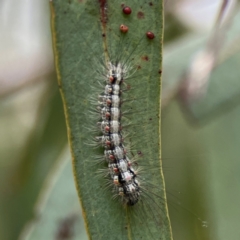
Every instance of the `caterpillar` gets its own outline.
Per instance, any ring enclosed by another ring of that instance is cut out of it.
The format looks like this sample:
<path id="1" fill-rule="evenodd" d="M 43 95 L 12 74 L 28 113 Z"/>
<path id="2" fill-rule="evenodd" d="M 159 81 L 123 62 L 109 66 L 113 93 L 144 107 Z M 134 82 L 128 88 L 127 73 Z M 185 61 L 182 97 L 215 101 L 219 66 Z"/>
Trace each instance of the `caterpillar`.
<path id="1" fill-rule="evenodd" d="M 125 79 L 127 72 L 126 66 L 125 68 L 123 64 L 117 62 L 113 63 L 109 62 L 108 65 L 108 72 L 106 76 L 106 83 L 105 90 L 104 94 L 100 95 L 99 108 L 102 117 L 101 118 L 102 122 L 98 122 L 102 131 L 103 135 L 99 137 L 97 137 L 97 141 L 100 141 L 105 149 L 104 153 L 106 161 L 107 161 L 109 174 L 114 186 L 114 190 L 117 196 L 121 196 L 121 199 L 124 204 L 130 205 L 134 205 L 138 202 L 140 195 L 140 187 L 139 183 L 137 179 L 137 169 L 135 169 L 131 161 L 126 154 L 126 149 L 123 143 L 123 139 L 121 131 L 121 96 L 120 92 L 122 81 Z"/>

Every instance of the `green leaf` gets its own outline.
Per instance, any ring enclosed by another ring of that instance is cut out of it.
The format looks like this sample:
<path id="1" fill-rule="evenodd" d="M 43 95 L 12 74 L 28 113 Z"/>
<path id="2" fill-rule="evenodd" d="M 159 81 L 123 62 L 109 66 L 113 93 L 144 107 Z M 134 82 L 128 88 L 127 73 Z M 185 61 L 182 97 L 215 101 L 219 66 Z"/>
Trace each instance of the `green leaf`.
<path id="1" fill-rule="evenodd" d="M 228 239 L 237 240 L 240 235 L 239 223 L 240 217 L 239 200 L 240 202 L 239 185 L 240 177 L 239 173 L 240 163 L 238 159 L 240 152 L 239 144 L 240 140 L 240 128 L 239 130 L 240 108 L 239 104 L 233 111 L 228 112 L 222 116 L 200 127 L 190 125 L 183 114 L 176 101 L 167 106 L 163 112 L 162 131 L 163 166 L 168 168 L 165 174 L 166 186 L 168 190 L 174 190 L 181 192 L 180 202 L 183 207 L 182 212 L 174 205 L 169 204 L 169 209 L 174 238 L 178 239 L 191 240 L 213 239 L 222 240 Z M 198 218 L 208 222 L 208 228 L 204 228 Z M 169 171 L 169 158 L 174 169 Z"/>
<path id="2" fill-rule="evenodd" d="M 209 81 L 209 85 L 205 95 L 199 99 L 189 102 L 187 106 L 188 111 L 190 112 L 192 117 L 202 122 L 211 119 L 211 118 L 227 112 L 227 111 L 231 110 L 239 104 L 240 96 L 239 98 L 240 90 L 240 86 L 239 75 L 240 73 L 239 68 L 239 64 L 240 60 L 239 51 L 238 51 L 221 64 L 216 67 L 211 74 Z"/>
<path id="3" fill-rule="evenodd" d="M 1 239 L 17 239 L 18 236 L 24 224 L 31 219 L 33 205 L 36 200 L 40 188 L 49 170 L 58 156 L 61 150 L 67 141 L 65 124 L 64 119 L 64 114 L 62 109 L 61 98 L 56 85 L 56 76 L 52 74 L 46 77 L 51 90 L 44 92 L 41 97 L 41 104 L 38 110 L 39 117 L 35 123 L 35 128 L 32 129 L 31 133 L 25 141 L 24 147 L 18 149 L 14 146 L 11 148 L 18 153 L 14 155 L 13 150 L 8 150 L 8 154 L 3 157 L 4 162 L 6 166 L 2 165 L 0 174 L 1 176 L 1 192 L 0 207 L 2 219 L 0 220 L 2 229 L 1 233 L 4 237 L 0 236 Z M 11 130 L 11 127 L 6 127 L 8 123 L 13 126 L 17 126 L 17 129 L 22 126 L 18 122 L 15 115 L 10 115 L 9 113 L 13 114 L 13 112 L 6 108 L 6 121 L 4 125 L 7 132 Z M 42 85 L 37 85 L 30 89 L 26 89 L 24 93 L 31 90 L 37 89 Z M 8 145 L 12 147 L 12 138 L 14 137 L 9 134 L 9 141 Z M 20 103 L 26 107 L 28 103 L 22 102 Z M 13 189 L 10 191 L 6 192 L 6 189 Z M 33 101 L 30 97 L 27 101 Z M 11 120 L 7 119 L 8 114 Z M 15 220 L 16 212 L 18 216 Z M 2 138 L 6 135 L 2 134 Z M 36 103 L 34 106 L 36 109 Z"/>
<path id="4" fill-rule="evenodd" d="M 218 50 L 218 54 L 215 56 L 216 60 L 213 70 L 209 71 L 208 83 L 206 89 L 203 86 L 203 93 L 199 98 L 188 96 L 188 92 L 181 93 L 181 99 L 190 117 L 201 122 L 203 122 L 228 111 L 238 105 L 239 99 L 239 71 L 238 67 L 240 58 L 239 57 L 238 37 L 240 22 L 240 14 L 236 12 L 236 13 L 232 18 L 230 24 L 226 24 L 219 31 L 219 40 L 221 48 Z M 208 42 L 213 41 L 216 37 L 209 36 L 207 41 L 206 35 L 191 34 L 168 45 L 165 49 L 163 67 L 164 71 L 163 78 L 163 91 L 162 96 L 163 104 L 166 105 L 170 99 L 178 93 L 180 89 L 185 88 L 187 84 L 183 83 L 192 64 L 197 53 L 201 52 L 211 54 L 216 44 L 215 42 L 209 46 Z M 194 83 L 197 77 L 193 77 L 191 81 Z M 202 59 L 202 63 L 206 63 L 206 58 Z M 195 95 L 197 96 L 199 92 L 195 90 Z M 197 86 L 200 84 L 196 81 L 195 85 Z M 202 68 L 201 64 L 199 64 L 198 68 Z M 202 70 L 203 76 L 206 73 Z M 199 75 L 196 71 L 195 75 Z M 197 90 L 200 87 L 196 87 Z"/>
<path id="5" fill-rule="evenodd" d="M 91 239 L 172 239 L 166 203 L 165 189 L 160 160 L 160 98 L 162 50 L 162 34 L 163 26 L 162 1 L 155 1 L 148 3 L 141 1 L 128 1 L 128 5 L 132 8 L 132 15 L 124 15 L 120 1 L 85 1 L 61 0 L 52 2 L 52 12 L 53 34 L 55 49 L 55 55 L 59 84 L 63 99 L 73 160 L 75 180 L 90 240 Z M 104 91 L 104 70 L 109 59 L 113 61 L 119 61 L 132 68 L 131 75 L 126 81 L 128 91 L 122 94 L 125 101 L 121 108 L 123 114 L 122 122 L 126 135 L 125 140 L 128 144 L 130 149 L 129 155 L 144 155 L 138 160 L 139 167 L 146 167 L 140 178 L 149 186 L 143 191 L 148 191 L 144 198 L 142 193 L 142 200 L 134 206 L 125 206 L 119 201 L 113 199 L 114 193 L 106 187 L 106 180 L 103 176 L 99 176 L 98 171 L 103 169 L 107 171 L 106 164 L 97 163 L 96 157 L 103 156 L 104 149 L 92 147 L 93 139 L 100 134 L 94 132 L 96 124 L 100 119 L 91 115 L 91 111 L 95 106 L 91 101 L 97 102 L 98 94 Z M 119 28 L 121 24 L 126 24 L 130 30 L 126 33 L 120 32 Z M 152 31 L 156 37 L 151 40 L 146 37 L 146 31 Z"/>
<path id="6" fill-rule="evenodd" d="M 20 238 L 24 240 L 30 240 L 53 239 L 59 240 L 63 239 L 80 240 L 87 240 L 87 235 L 84 226 L 83 220 L 73 180 L 69 149 L 65 148 L 61 154 L 55 165 L 50 172 L 40 193 L 35 209 L 35 218 L 27 224 Z"/>
<path id="7" fill-rule="evenodd" d="M 169 100 L 173 98 L 179 90 L 179 86 L 182 81 L 182 77 L 184 73 L 188 67 L 195 53 L 203 48 L 206 41 L 207 40 L 206 35 L 201 34 L 189 34 L 171 43 L 164 47 L 163 71 L 162 95 L 162 102 L 163 106 L 167 105 Z"/>

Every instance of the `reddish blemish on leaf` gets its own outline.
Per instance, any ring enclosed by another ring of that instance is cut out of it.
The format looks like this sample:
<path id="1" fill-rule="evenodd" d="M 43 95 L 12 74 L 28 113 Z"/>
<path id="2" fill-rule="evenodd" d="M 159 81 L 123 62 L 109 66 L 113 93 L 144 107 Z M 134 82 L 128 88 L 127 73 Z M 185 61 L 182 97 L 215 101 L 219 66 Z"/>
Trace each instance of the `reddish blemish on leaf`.
<path id="1" fill-rule="evenodd" d="M 155 37 L 154 33 L 153 33 L 149 31 L 146 33 L 146 36 L 150 39 L 154 39 Z"/>
<path id="2" fill-rule="evenodd" d="M 128 26 L 127 26 L 123 24 L 121 24 L 120 27 L 120 31 L 124 33 L 128 32 Z"/>
<path id="3" fill-rule="evenodd" d="M 106 14 L 107 10 L 106 12 L 107 8 L 107 5 L 106 0 L 99 0 L 100 6 L 101 16 L 101 20 L 102 24 L 103 24 L 105 25 L 107 21 L 107 12 Z"/>
<path id="4" fill-rule="evenodd" d="M 131 14 L 132 11 L 130 7 L 126 6 L 123 8 L 123 13 L 127 15 Z"/>

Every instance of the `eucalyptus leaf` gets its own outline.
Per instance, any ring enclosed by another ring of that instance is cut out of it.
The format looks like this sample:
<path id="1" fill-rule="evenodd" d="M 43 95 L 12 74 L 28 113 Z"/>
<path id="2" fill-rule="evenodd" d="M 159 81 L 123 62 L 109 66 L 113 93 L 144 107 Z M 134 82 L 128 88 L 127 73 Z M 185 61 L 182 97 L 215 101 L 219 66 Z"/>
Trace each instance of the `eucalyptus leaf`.
<path id="1" fill-rule="evenodd" d="M 53 239 L 60 240 L 64 239 L 79 240 L 84 240 L 88 239 L 85 229 L 80 207 L 78 201 L 77 195 L 72 175 L 71 158 L 69 149 L 65 148 L 56 162 L 55 166 L 51 170 L 43 186 L 35 208 L 35 216 L 33 220 L 27 224 L 20 238 L 23 240 L 32 240 Z"/>
<path id="2" fill-rule="evenodd" d="M 89 238 L 94 239 L 172 239 L 166 203 L 165 188 L 161 167 L 160 138 L 160 86 L 162 51 L 163 10 L 161 1 L 146 2 L 142 1 L 127 1 L 133 12 L 128 16 L 122 12 L 123 5 L 118 1 L 93 1 L 61 0 L 52 2 L 51 6 L 56 65 L 58 74 L 59 86 L 62 94 L 68 128 L 69 137 L 72 154 L 75 179 Z M 133 156 L 140 152 L 143 156 L 138 164 L 147 168 L 142 174 L 142 180 L 148 184 L 148 199 L 141 200 L 147 202 L 131 207 L 125 206 L 119 201 L 113 199 L 114 194 L 106 186 L 106 179 L 98 174 L 99 170 L 107 169 L 106 164 L 97 163 L 97 156 L 103 156 L 103 149 L 99 147 L 93 147 L 93 140 L 96 135 L 95 127 L 100 118 L 91 114 L 91 110 L 97 102 L 98 94 L 104 91 L 104 77 L 108 60 L 114 62 L 118 61 L 127 66 L 129 72 L 129 79 L 126 79 L 127 89 L 126 97 L 121 109 L 123 114 L 122 122 L 126 127 L 126 141 L 134 151 Z M 119 30 L 122 23 L 130 29 L 124 33 Z M 155 39 L 149 39 L 145 34 L 149 31 L 153 32 Z M 155 169 L 154 173 L 147 169 Z"/>
<path id="3" fill-rule="evenodd" d="M 162 96 L 163 104 L 166 105 L 168 101 L 179 93 L 179 89 L 186 88 L 188 89 L 188 84 L 183 83 L 184 78 L 187 78 L 187 74 L 192 65 L 196 55 L 201 52 L 206 55 L 198 65 L 198 69 L 202 69 L 203 80 L 206 73 L 207 77 L 207 85 L 202 90 L 199 86 L 200 84 L 198 79 L 200 70 L 196 70 L 191 79 L 191 86 L 194 86 L 194 80 L 196 89 L 205 92 L 198 97 L 197 98 L 199 92 L 195 90 L 196 97 L 194 97 L 194 91 L 191 98 L 186 91 L 181 92 L 181 100 L 184 104 L 184 107 L 191 118 L 200 122 L 203 122 L 227 111 L 238 105 L 240 88 L 238 79 L 239 77 L 239 71 L 238 67 L 239 61 L 239 48 L 238 44 L 239 38 L 239 30 L 240 14 L 236 11 L 229 22 L 225 23 L 219 31 L 219 38 L 217 38 L 217 42 L 213 42 L 214 38 L 213 36 L 205 34 L 202 35 L 194 33 L 187 35 L 180 39 L 166 46 L 164 53 L 163 72 L 163 92 Z M 211 51 L 213 51 L 215 47 L 219 42 L 221 47 L 217 51 L 214 68 L 209 72 L 204 72 L 206 68 L 206 63 L 209 59 L 205 57 L 211 55 Z M 212 44 L 207 44 L 212 41 Z"/>
<path id="4" fill-rule="evenodd" d="M 239 185 L 240 178 L 239 171 L 239 157 L 240 151 L 239 147 L 240 135 L 239 127 L 240 113 L 240 105 L 210 123 L 196 127 L 189 124 L 176 101 L 167 106 L 163 112 L 162 130 L 163 144 L 163 169 L 167 168 L 168 172 L 164 172 L 166 183 L 166 187 L 168 191 L 177 190 L 172 192 L 180 201 L 184 209 L 180 210 L 173 204 L 169 204 L 169 210 L 172 226 L 174 239 L 195 240 L 210 240 L 214 239 L 221 240 L 229 239 L 234 240 L 238 240 L 240 233 L 239 225 L 240 217 L 239 200 L 240 202 Z M 203 227 L 198 218 L 208 222 L 208 227 Z M 177 192 L 182 193 L 177 196 Z"/>

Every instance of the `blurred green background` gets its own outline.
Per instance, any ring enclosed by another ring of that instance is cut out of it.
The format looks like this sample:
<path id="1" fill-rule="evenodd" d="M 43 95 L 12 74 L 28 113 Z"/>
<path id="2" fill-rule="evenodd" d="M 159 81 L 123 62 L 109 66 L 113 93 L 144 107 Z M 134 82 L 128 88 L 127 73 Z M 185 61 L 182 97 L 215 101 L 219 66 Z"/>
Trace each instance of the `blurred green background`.
<path id="1" fill-rule="evenodd" d="M 240 23 L 239 2 L 229 0 L 217 27 L 215 23 L 223 1 L 184 1 L 168 0 L 165 5 L 165 26 L 162 105 L 162 147 L 164 171 L 168 195 L 168 201 L 174 237 L 177 240 L 209 239 L 224 240 L 240 240 L 240 211 L 239 207 L 240 197 L 239 191 L 240 175 L 239 147 L 240 139 L 240 70 L 239 43 Z M 58 240 L 87 239 L 74 186 L 71 168 L 71 159 L 67 143 L 67 136 L 62 104 L 58 90 L 54 68 L 50 26 L 50 12 L 48 2 L 39 0 L 18 2 L 11 0 L 1 0 L 0 5 L 0 47 L 1 51 L 0 64 L 0 198 L 0 240 L 42 240 L 49 239 Z M 207 221 L 207 227 L 203 225 L 203 221 Z"/>

